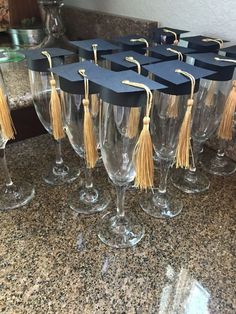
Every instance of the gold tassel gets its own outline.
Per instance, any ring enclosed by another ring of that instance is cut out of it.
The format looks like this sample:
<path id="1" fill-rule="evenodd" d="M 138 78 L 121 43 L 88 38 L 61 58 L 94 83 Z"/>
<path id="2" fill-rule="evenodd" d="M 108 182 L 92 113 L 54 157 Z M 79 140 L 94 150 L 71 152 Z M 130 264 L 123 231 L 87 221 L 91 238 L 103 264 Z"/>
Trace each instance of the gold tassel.
<path id="1" fill-rule="evenodd" d="M 90 113 L 89 106 L 90 102 L 89 101 L 89 82 L 86 76 L 85 71 L 86 70 L 82 69 L 80 71 L 79 69 L 79 74 L 84 77 L 84 86 L 85 94 L 84 92 L 85 97 L 82 102 L 84 107 L 84 122 L 83 127 L 84 125 L 83 136 L 84 142 L 85 156 L 87 168 L 94 168 L 98 159 L 98 156 L 96 139 L 94 131 L 93 121 Z"/>
<path id="2" fill-rule="evenodd" d="M 191 115 L 193 103 L 193 99 L 189 99 L 187 104 L 187 108 L 180 130 L 178 143 L 176 151 L 176 168 L 180 168 L 179 167 L 188 169 L 189 167 L 189 157 L 190 157 L 189 153 L 190 149 L 191 129 Z"/>
<path id="3" fill-rule="evenodd" d="M 167 116 L 170 118 L 176 119 L 178 116 L 178 103 L 176 95 L 170 95 L 169 102 L 167 110 Z"/>
<path id="4" fill-rule="evenodd" d="M 128 125 L 126 133 L 126 136 L 131 139 L 135 137 L 138 133 L 139 126 L 140 114 L 140 109 L 135 107 L 132 107 L 130 110 Z"/>
<path id="5" fill-rule="evenodd" d="M 153 150 L 153 146 L 151 137 L 149 129 L 150 118 L 146 116 L 143 120 L 143 128 L 141 132 L 137 143 L 135 147 L 134 152 L 133 158 L 135 167 L 136 174 L 135 181 L 135 186 L 141 189 L 153 188 L 154 182 L 154 173 Z"/>
<path id="6" fill-rule="evenodd" d="M 232 140 L 233 130 L 233 126 L 234 116 L 236 108 L 236 80 L 234 80 L 233 83 L 232 88 L 229 94 L 225 104 L 220 124 L 217 135 L 219 139 L 228 140 Z"/>
<path id="7" fill-rule="evenodd" d="M 52 132 L 55 139 L 55 140 L 59 140 L 65 137 L 64 127 L 63 124 L 64 116 L 65 112 L 63 108 L 63 104 L 61 104 L 61 101 L 56 88 L 56 81 L 52 72 L 51 73 L 51 79 L 50 81 L 51 89 L 50 108 L 50 113 L 52 128 Z M 49 63 L 49 67 L 52 68 L 52 60 L 50 55 L 47 51 L 43 51 L 42 54 L 47 57 Z"/>
<path id="8" fill-rule="evenodd" d="M 128 127 L 126 132 L 126 136 L 131 139 L 135 137 L 138 133 L 140 116 L 140 109 L 137 107 L 132 107 L 130 110 L 128 125 Z M 128 62 L 129 62 L 133 63 L 137 65 L 137 73 L 140 74 L 141 74 L 141 66 L 139 62 L 131 56 L 128 56 L 124 59 Z"/>
<path id="9" fill-rule="evenodd" d="M 126 80 L 121 83 L 123 83 L 132 86 L 141 88 L 145 90 L 147 95 L 146 114 L 143 120 L 143 128 L 141 132 L 137 143 L 136 144 L 133 154 L 133 160 L 136 173 L 135 182 L 135 186 L 141 189 L 145 189 L 152 188 L 154 183 L 154 169 L 153 152 L 153 148 L 152 141 L 149 129 L 150 117 L 149 117 L 153 99 L 153 95 L 149 88 L 145 85 L 140 83 L 132 82 Z"/>
<path id="10" fill-rule="evenodd" d="M 211 81 L 209 88 L 209 90 L 207 92 L 206 101 L 205 99 L 205 104 L 207 107 L 211 107 L 214 101 L 214 97 L 217 83 L 217 81 Z"/>
<path id="11" fill-rule="evenodd" d="M 175 72 L 179 73 L 187 77 L 191 80 L 191 93 L 190 97 L 187 102 L 187 107 L 185 115 L 180 129 L 179 134 L 178 142 L 176 152 L 176 168 L 180 168 L 179 167 L 188 169 L 190 164 L 189 160 L 190 154 L 189 154 L 191 146 L 191 120 L 193 101 L 193 97 L 195 86 L 195 79 L 190 73 L 177 69 Z"/>
<path id="12" fill-rule="evenodd" d="M 89 109 L 89 100 L 87 99 L 83 99 L 84 113 L 84 141 L 85 153 L 87 168 L 94 168 L 98 159 L 98 155 L 97 148 L 96 138 L 94 133 L 93 122 Z"/>
<path id="13" fill-rule="evenodd" d="M 15 129 L 11 116 L 7 100 L 4 93 L 2 89 L 0 87 L 0 128 L 3 138 L 7 140 L 13 139 L 16 137 L 14 136 L 16 132 Z"/>
<path id="14" fill-rule="evenodd" d="M 62 112 L 62 108 L 60 98 L 57 92 L 56 87 L 56 83 L 55 79 L 51 79 L 50 81 L 51 89 L 50 108 L 50 113 L 52 124 L 52 129 L 55 140 L 59 140 L 65 137 L 65 134 L 63 124 L 63 116 L 64 112 Z"/>
<path id="15" fill-rule="evenodd" d="M 97 94 L 92 94 L 91 97 L 91 113 L 93 117 L 96 117 L 99 111 L 100 106 L 100 102 Z"/>

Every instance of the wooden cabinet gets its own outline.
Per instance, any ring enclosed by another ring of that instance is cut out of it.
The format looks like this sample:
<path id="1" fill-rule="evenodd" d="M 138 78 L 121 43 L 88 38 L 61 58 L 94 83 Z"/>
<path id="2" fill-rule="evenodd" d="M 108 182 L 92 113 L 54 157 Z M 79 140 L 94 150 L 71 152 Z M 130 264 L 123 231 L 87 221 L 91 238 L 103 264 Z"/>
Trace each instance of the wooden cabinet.
<path id="1" fill-rule="evenodd" d="M 18 27 L 23 19 L 35 17 L 35 18 L 40 19 L 40 11 L 37 2 L 37 0 L 0 0 L 0 30 L 4 30 L 8 27 Z"/>

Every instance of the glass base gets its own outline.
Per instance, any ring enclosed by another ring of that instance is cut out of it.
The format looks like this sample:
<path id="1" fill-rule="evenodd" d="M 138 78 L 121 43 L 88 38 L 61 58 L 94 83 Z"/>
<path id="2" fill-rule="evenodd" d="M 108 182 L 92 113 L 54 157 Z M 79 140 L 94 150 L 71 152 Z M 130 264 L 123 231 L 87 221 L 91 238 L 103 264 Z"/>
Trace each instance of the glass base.
<path id="1" fill-rule="evenodd" d="M 173 195 L 169 193 L 160 193 L 157 189 L 153 189 L 154 194 L 151 191 L 146 193 L 147 194 L 142 194 L 142 196 L 139 202 L 140 205 L 145 212 L 150 215 L 156 218 L 172 218 L 176 216 L 181 212 L 183 208 L 183 204 L 181 200 L 175 199 L 177 198 Z"/>
<path id="2" fill-rule="evenodd" d="M 70 208 L 81 214 L 93 214 L 98 213 L 102 211 L 107 207 L 111 200 L 109 196 L 104 190 L 97 187 L 95 188 L 87 188 L 83 186 L 80 189 L 72 193 L 69 198 L 69 204 Z"/>
<path id="3" fill-rule="evenodd" d="M 26 182 L 15 182 L 17 183 L 12 183 L 14 184 L 10 186 L 2 185 L 0 187 L 0 210 L 7 210 L 14 209 L 18 208 L 27 204 L 31 201 L 35 194 L 35 192 L 34 187 L 30 184 Z"/>
<path id="4" fill-rule="evenodd" d="M 172 175 L 171 180 L 174 186 L 180 190 L 186 193 L 192 194 L 193 193 L 200 193 L 208 190 L 210 186 L 210 182 L 208 178 L 202 173 L 198 171 L 192 172 L 188 170 L 182 169 L 176 169 Z"/>
<path id="5" fill-rule="evenodd" d="M 126 248 L 131 247 L 137 244 L 143 237 L 145 233 L 144 227 L 141 225 L 135 216 L 125 217 L 127 216 L 119 217 L 113 213 L 109 212 L 100 220 L 98 227 L 98 236 L 101 241 L 105 244 L 111 247 L 116 248 Z"/>
<path id="6" fill-rule="evenodd" d="M 79 168 L 68 167 L 68 166 L 64 164 L 62 165 L 54 166 L 56 165 L 51 166 L 47 173 L 44 175 L 43 176 L 44 181 L 48 184 L 50 185 L 57 186 L 72 182 L 77 179 L 80 174 L 80 170 L 77 169 Z"/>
<path id="7" fill-rule="evenodd" d="M 220 176 L 227 176 L 233 174 L 236 170 L 236 163 L 224 156 L 218 156 L 214 154 L 216 153 L 210 153 L 208 154 L 203 154 L 201 158 L 201 165 L 204 170 L 208 173 Z"/>

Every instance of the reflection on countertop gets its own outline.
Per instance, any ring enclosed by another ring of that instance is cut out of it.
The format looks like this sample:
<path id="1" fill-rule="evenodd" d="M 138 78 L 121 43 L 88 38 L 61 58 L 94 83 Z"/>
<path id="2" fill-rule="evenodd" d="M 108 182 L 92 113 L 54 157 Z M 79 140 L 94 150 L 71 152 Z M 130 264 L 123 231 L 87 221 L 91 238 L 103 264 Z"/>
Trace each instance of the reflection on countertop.
<path id="1" fill-rule="evenodd" d="M 103 245 L 96 236 L 96 223 L 101 218 L 101 214 L 88 217 L 78 215 L 67 207 L 67 195 L 78 186 L 80 180 L 64 187 L 51 188 L 45 185 L 41 178 L 41 174 L 48 161 L 53 158 L 53 142 L 47 134 L 39 137 L 7 146 L 9 166 L 14 177 L 34 182 L 36 189 L 36 197 L 29 206 L 18 210 L 0 213 L 0 313 L 97 313 L 179 314 L 236 313 L 235 296 L 235 273 L 234 269 L 235 259 L 235 190 L 236 176 L 221 178 L 211 176 L 211 187 L 208 193 L 196 195 L 185 195 L 172 188 L 174 193 L 183 199 L 185 206 L 183 212 L 172 220 L 156 220 L 146 215 L 139 207 L 137 193 L 131 190 L 127 192 L 126 203 L 126 210 L 135 212 L 146 227 L 146 235 L 136 248 L 121 250 L 114 250 Z M 97 167 L 95 171 L 95 179 L 115 198 L 115 194 L 103 167 Z M 74 154 L 67 141 L 64 142 L 65 159 L 70 159 L 75 166 L 83 165 Z"/>

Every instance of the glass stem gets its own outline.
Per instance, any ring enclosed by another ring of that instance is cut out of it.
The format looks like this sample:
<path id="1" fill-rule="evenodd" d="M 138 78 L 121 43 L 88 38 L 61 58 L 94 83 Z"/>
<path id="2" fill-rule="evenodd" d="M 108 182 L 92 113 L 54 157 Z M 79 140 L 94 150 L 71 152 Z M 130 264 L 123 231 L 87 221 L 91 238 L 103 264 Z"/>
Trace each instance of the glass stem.
<path id="1" fill-rule="evenodd" d="M 197 164 L 198 162 L 199 154 L 201 150 L 202 146 L 202 143 L 197 141 L 193 141 L 192 144 L 193 142 L 192 151 L 191 149 L 192 159 L 192 163 L 189 169 L 191 172 L 195 173 L 196 171 Z"/>
<path id="2" fill-rule="evenodd" d="M 93 188 L 93 182 L 92 169 L 90 168 L 85 167 L 85 186 L 88 190 L 89 189 Z"/>
<path id="3" fill-rule="evenodd" d="M 59 166 L 63 165 L 63 161 L 64 163 L 62 156 L 61 144 L 61 140 L 55 140 L 56 150 L 56 165 Z"/>
<path id="4" fill-rule="evenodd" d="M 3 169 L 4 176 L 5 180 L 6 186 L 12 186 L 13 184 L 8 168 L 6 158 L 5 152 L 5 148 L 1 148 L 0 151 L 0 156 Z"/>
<path id="5" fill-rule="evenodd" d="M 159 192 L 164 194 L 166 193 L 167 185 L 167 180 L 170 167 L 172 162 L 171 160 L 161 159 L 160 162 L 160 181 L 158 190 Z"/>
<path id="6" fill-rule="evenodd" d="M 219 140 L 219 149 L 217 151 L 217 156 L 220 160 L 223 156 L 224 158 L 225 152 L 225 144 L 224 140 Z"/>
<path id="7" fill-rule="evenodd" d="M 126 186 L 118 186 L 117 184 L 116 188 L 117 198 L 117 216 L 120 217 L 124 217 L 125 213 L 124 212 L 124 202 L 125 196 Z"/>

